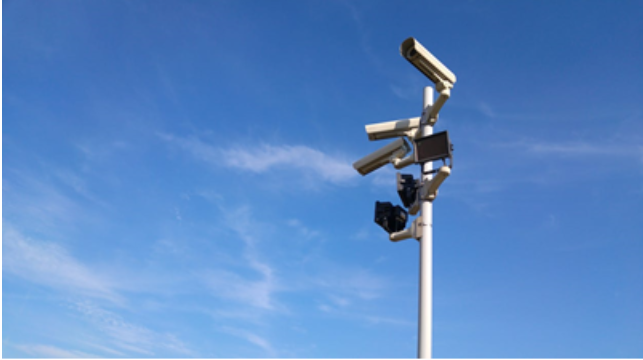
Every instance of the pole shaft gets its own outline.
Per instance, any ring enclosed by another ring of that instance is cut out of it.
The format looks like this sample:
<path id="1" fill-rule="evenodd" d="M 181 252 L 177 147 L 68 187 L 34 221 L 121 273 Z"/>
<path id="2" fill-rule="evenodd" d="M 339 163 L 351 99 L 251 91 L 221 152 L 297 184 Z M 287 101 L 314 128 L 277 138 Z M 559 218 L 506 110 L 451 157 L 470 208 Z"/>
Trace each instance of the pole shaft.
<path id="1" fill-rule="evenodd" d="M 422 227 L 422 236 L 420 241 L 419 310 L 418 343 L 418 358 L 425 359 L 430 359 L 432 356 L 432 256 L 433 245 L 432 232 L 432 202 L 427 200 L 423 200 L 421 205 Z M 424 90 L 423 111 L 428 113 L 433 105 L 433 87 L 426 87 Z M 427 162 L 422 167 L 422 179 L 425 184 L 432 179 L 432 175 L 424 175 L 432 169 L 432 162 Z M 422 136 L 432 135 L 433 131 L 433 127 L 423 123 L 421 125 L 421 132 Z"/>

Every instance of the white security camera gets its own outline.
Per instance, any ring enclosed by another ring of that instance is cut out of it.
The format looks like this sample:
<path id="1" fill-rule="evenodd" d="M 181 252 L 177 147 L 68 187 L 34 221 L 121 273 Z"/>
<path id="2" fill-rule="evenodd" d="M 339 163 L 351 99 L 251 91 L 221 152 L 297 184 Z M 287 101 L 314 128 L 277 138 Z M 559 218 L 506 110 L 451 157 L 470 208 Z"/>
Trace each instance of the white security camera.
<path id="1" fill-rule="evenodd" d="M 360 174 L 365 175 L 389 163 L 390 162 L 397 168 L 412 164 L 414 161 L 414 154 L 403 159 L 402 158 L 412 149 L 403 138 L 399 138 L 391 143 L 374 152 L 355 162 L 353 166 Z"/>
<path id="2" fill-rule="evenodd" d="M 422 237 L 422 225 L 421 218 L 419 217 L 412 222 L 410 227 L 405 229 L 401 231 L 395 232 L 389 234 L 389 239 L 394 242 L 395 242 L 411 238 L 418 240 Z"/>
<path id="3" fill-rule="evenodd" d="M 409 138 L 413 138 L 419 133 L 418 129 L 420 125 L 420 117 L 411 118 L 391 121 L 366 125 L 365 127 L 368 137 L 371 141 L 403 136 L 408 136 Z"/>
<path id="4" fill-rule="evenodd" d="M 422 115 L 421 122 L 426 122 L 432 126 L 437 122 L 437 116 L 441 108 L 450 96 L 450 90 L 456 81 L 456 76 L 414 38 L 410 37 L 403 42 L 400 48 L 401 55 L 432 81 L 436 84 L 436 89 L 440 94 L 434 105 L 430 107 L 430 111 L 425 111 Z"/>
<path id="5" fill-rule="evenodd" d="M 414 38 L 410 37 L 403 42 L 400 48 L 401 55 L 406 59 L 426 76 L 437 85 L 442 82 L 446 82 L 451 83 L 451 88 L 456 81 L 456 76 L 434 56 Z"/>
<path id="6" fill-rule="evenodd" d="M 435 176 L 427 183 L 423 184 L 420 196 L 421 196 L 421 199 L 432 201 L 436 198 L 438 189 L 444 180 L 449 176 L 451 171 L 449 167 L 445 166 L 441 166 Z"/>

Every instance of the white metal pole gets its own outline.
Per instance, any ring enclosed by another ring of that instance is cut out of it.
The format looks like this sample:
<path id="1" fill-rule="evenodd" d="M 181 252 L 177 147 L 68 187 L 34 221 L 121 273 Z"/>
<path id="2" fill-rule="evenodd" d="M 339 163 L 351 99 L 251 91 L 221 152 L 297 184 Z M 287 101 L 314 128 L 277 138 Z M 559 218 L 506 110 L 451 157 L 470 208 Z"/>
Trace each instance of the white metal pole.
<path id="1" fill-rule="evenodd" d="M 432 356 L 432 250 L 433 246 L 432 231 L 432 202 L 427 200 L 423 200 L 421 205 L 422 229 L 422 236 L 420 242 L 420 264 L 419 307 L 418 346 L 418 358 L 425 359 L 430 359 Z M 428 114 L 433 104 L 433 87 L 425 87 L 424 92 L 423 107 L 423 111 Z M 432 176 L 426 173 L 432 170 L 432 162 L 427 162 L 422 167 L 422 179 L 425 184 L 431 180 Z M 423 123 L 420 125 L 422 137 L 433 134 L 433 127 Z M 423 119 L 428 118 L 423 115 Z"/>

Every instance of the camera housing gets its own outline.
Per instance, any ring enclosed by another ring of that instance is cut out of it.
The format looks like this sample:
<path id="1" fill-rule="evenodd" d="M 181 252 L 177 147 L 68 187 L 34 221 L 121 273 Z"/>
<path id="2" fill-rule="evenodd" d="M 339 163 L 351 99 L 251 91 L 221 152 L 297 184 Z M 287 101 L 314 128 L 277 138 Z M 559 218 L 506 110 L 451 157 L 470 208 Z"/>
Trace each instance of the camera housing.
<path id="1" fill-rule="evenodd" d="M 415 67 L 437 85 L 442 82 L 449 82 L 451 88 L 457 79 L 455 75 L 433 55 L 413 37 L 409 37 L 401 44 L 400 51 L 401 55 L 411 63 Z"/>
<path id="2" fill-rule="evenodd" d="M 453 73 L 425 48 L 414 38 L 410 37 L 401 44 L 400 51 L 401 55 L 411 63 L 415 67 L 432 81 L 440 95 L 432 106 L 424 110 L 421 119 L 421 123 L 426 123 L 432 126 L 437 122 L 438 113 L 444 104 L 450 97 L 450 91 L 457 79 Z"/>
<path id="3" fill-rule="evenodd" d="M 383 147 L 355 162 L 353 166 L 360 174 L 365 175 L 391 162 L 397 168 L 412 164 L 414 161 L 414 155 L 406 157 L 408 158 L 401 159 L 412 149 L 403 138 L 398 138 L 397 140 Z"/>
<path id="4" fill-rule="evenodd" d="M 366 125 L 365 127 L 369 140 L 381 140 L 396 137 L 407 136 L 410 138 L 414 138 L 419 133 L 418 129 L 420 125 L 420 117 L 415 117 L 413 118 L 403 119 L 385 122 Z"/>
<path id="5" fill-rule="evenodd" d="M 408 219 L 408 213 L 403 208 L 398 205 L 393 206 L 391 202 L 380 202 L 376 201 L 375 212 L 375 222 L 383 228 L 389 234 L 401 231 L 406 227 L 406 223 Z"/>
<path id="6" fill-rule="evenodd" d="M 406 208 L 410 207 L 416 199 L 417 187 L 417 180 L 413 179 L 413 175 L 407 174 L 402 174 L 398 172 L 397 174 L 396 172 L 397 191 L 403 204 Z"/>

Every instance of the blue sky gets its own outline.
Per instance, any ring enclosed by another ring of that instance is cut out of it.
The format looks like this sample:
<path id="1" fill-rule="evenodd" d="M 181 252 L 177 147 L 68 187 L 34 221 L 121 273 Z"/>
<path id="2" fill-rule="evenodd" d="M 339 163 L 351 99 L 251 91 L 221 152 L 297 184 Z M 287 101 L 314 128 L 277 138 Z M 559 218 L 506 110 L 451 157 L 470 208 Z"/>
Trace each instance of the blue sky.
<path id="1" fill-rule="evenodd" d="M 393 244 L 372 220 L 375 200 L 400 203 L 395 190 L 395 170 L 388 166 L 362 178 L 350 164 L 388 142 L 368 142 L 363 125 L 421 115 L 422 88 L 431 83 L 398 54 L 399 44 L 409 36 L 415 37 L 458 76 L 451 98 L 443 108 L 435 131 L 448 130 L 455 147 L 454 167 L 434 204 L 434 357 L 643 357 L 643 3 L 638 1 L 454 1 L 361 1 L 3 1 L 2 269 L 2 349 L 4 357 L 416 357 L 417 338 L 418 242 L 409 240 Z M 417 165 L 404 171 L 418 175 Z"/>

